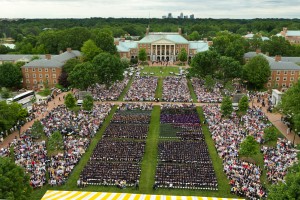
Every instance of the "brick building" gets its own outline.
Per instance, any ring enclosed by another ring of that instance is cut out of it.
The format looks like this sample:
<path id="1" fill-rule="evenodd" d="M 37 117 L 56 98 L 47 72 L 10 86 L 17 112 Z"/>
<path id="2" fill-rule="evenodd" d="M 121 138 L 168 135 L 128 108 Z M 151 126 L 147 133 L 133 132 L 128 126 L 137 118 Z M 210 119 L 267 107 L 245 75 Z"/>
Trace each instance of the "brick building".
<path id="1" fill-rule="evenodd" d="M 285 39 L 289 41 L 292 44 L 300 44 L 300 30 L 288 30 L 285 26 L 281 32 L 276 35 L 279 36 L 285 37 Z"/>
<path id="2" fill-rule="evenodd" d="M 177 32 L 166 32 L 168 33 L 160 32 L 149 32 L 149 28 L 147 28 L 145 37 L 138 41 L 126 40 L 121 38 L 115 42 L 116 46 L 121 58 L 125 57 L 129 59 L 133 58 L 137 58 L 138 56 L 139 49 L 143 48 L 146 50 L 148 61 L 172 61 L 174 62 L 178 60 L 177 58 L 178 54 L 182 48 L 186 48 L 185 49 L 190 60 L 196 53 L 204 51 L 207 51 L 212 43 L 205 39 L 202 41 L 187 41 L 182 35 L 180 27 Z"/>
<path id="3" fill-rule="evenodd" d="M 274 57 L 270 57 L 266 55 L 261 53 L 259 49 L 255 52 L 249 52 L 244 55 L 244 58 L 246 62 L 250 60 L 252 58 L 258 55 L 262 55 L 268 60 L 271 70 L 271 75 L 267 84 L 266 85 L 268 89 L 273 89 L 275 88 L 284 91 L 295 83 L 297 82 L 300 77 L 300 66 L 297 64 L 299 60 L 300 62 L 300 57 L 282 57 L 278 55 Z"/>
<path id="4" fill-rule="evenodd" d="M 50 88 L 58 84 L 58 78 L 60 77 L 62 70 L 63 65 L 70 59 L 75 58 L 81 57 L 81 53 L 79 51 L 68 48 L 66 52 L 59 54 L 61 55 L 57 55 L 51 56 L 53 55 L 47 54 L 45 55 L 45 59 L 40 59 L 34 60 L 22 66 L 23 83 L 23 87 L 29 89 L 39 90 L 44 88 L 44 83 L 46 83 L 46 81 Z"/>

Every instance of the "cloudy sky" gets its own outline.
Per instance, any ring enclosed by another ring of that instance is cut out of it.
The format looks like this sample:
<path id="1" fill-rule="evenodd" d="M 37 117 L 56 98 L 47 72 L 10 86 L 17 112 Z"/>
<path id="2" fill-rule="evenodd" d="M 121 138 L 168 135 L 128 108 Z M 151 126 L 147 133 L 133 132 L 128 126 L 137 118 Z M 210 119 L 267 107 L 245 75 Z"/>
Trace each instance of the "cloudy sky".
<path id="1" fill-rule="evenodd" d="M 300 0 L 214 0 L 152 0 L 150 1 L 138 0 L 56 0 L 0 0 L 0 18 L 66 18 L 113 17 L 117 18 L 121 17 L 132 18 L 132 17 L 145 18 L 151 17 L 152 18 L 160 18 L 168 13 L 172 13 L 176 17 L 182 12 L 186 15 L 194 14 L 196 18 L 243 18 L 247 19 L 256 18 L 300 18 Z"/>

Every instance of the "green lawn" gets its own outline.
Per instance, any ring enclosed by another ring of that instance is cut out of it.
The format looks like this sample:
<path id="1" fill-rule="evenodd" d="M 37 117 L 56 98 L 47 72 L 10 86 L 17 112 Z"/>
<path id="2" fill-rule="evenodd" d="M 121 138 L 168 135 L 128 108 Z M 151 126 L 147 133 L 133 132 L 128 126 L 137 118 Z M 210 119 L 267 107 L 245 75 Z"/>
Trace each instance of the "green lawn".
<path id="1" fill-rule="evenodd" d="M 158 80 L 158 82 L 155 94 L 155 98 L 160 98 L 160 101 L 162 99 L 163 87 L 163 77 L 159 77 Z"/>
<path id="2" fill-rule="evenodd" d="M 126 87 L 125 88 L 121 93 L 118 99 L 118 101 L 123 101 L 124 96 L 125 96 L 129 89 L 134 79 L 135 75 L 135 72 L 130 79 Z"/>
<path id="3" fill-rule="evenodd" d="M 160 66 L 162 67 L 156 66 L 146 66 L 140 71 L 142 76 L 150 75 L 150 73 L 154 73 L 150 76 L 157 76 L 162 77 L 171 76 L 175 76 L 174 74 L 179 72 L 179 67 L 165 66 Z M 171 72 L 175 73 L 173 74 L 171 74 L 169 73 Z M 148 74 L 144 74 L 144 72 L 146 73 Z"/>
<path id="4" fill-rule="evenodd" d="M 188 89 L 189 87 L 190 93 L 194 103 L 197 103 L 197 97 L 195 93 L 190 79 L 187 79 Z"/>

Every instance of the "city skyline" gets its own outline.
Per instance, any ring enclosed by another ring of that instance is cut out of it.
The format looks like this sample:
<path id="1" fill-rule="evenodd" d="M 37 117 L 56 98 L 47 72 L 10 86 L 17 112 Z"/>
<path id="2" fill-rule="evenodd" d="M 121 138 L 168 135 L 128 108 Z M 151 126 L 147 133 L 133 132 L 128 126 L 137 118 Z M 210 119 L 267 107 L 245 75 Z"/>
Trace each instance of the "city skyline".
<path id="1" fill-rule="evenodd" d="M 171 13 L 175 16 L 177 16 L 181 13 L 194 14 L 196 18 L 223 18 L 242 19 L 265 18 L 300 18 L 300 0 L 285 1 L 281 0 L 266 0 L 262 1 L 254 0 L 252 1 L 238 0 L 211 1 L 208 3 L 202 0 L 188 0 L 184 1 L 180 0 L 171 0 L 167 2 L 162 0 L 152 0 L 151 2 L 147 2 L 135 0 L 122 1 L 116 0 L 103 0 L 99 1 L 95 0 L 14 0 L 1 0 L 1 7 L 0 18 L 80 18 L 101 17 L 106 18 L 110 17 L 119 18 L 149 18 L 160 18 L 167 13 Z"/>

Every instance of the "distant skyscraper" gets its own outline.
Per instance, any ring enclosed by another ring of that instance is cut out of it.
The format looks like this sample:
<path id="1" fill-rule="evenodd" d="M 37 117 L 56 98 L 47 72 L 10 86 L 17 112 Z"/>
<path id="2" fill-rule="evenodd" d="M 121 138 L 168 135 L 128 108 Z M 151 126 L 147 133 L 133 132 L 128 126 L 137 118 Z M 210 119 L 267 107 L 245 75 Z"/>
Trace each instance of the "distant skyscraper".
<path id="1" fill-rule="evenodd" d="M 164 16 L 162 16 L 162 19 L 166 19 L 167 18 L 164 14 Z"/>
<path id="2" fill-rule="evenodd" d="M 190 17 L 190 19 L 194 19 L 194 14 L 191 14 Z"/>
<path id="3" fill-rule="evenodd" d="M 183 17 L 185 18 L 183 19 L 188 19 L 188 15 L 187 15 Z"/>
<path id="4" fill-rule="evenodd" d="M 183 13 L 181 11 L 180 16 L 181 20 L 183 17 Z"/>
<path id="5" fill-rule="evenodd" d="M 168 13 L 168 18 L 173 18 L 172 13 Z"/>

